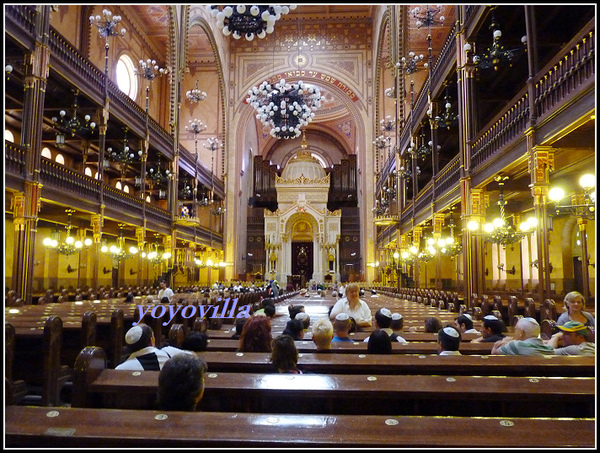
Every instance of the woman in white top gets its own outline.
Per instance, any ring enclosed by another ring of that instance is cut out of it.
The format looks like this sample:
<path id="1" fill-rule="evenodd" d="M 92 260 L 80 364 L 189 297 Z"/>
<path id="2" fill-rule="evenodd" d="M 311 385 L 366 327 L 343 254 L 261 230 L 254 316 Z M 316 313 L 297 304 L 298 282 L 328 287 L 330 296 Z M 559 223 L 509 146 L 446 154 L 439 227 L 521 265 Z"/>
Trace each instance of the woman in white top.
<path id="1" fill-rule="evenodd" d="M 372 326 L 372 320 L 371 311 L 367 303 L 359 299 L 359 286 L 355 283 L 350 283 L 346 286 L 345 293 L 346 297 L 343 298 L 336 302 L 330 313 L 330 318 L 333 322 L 338 313 L 345 313 L 356 321 L 357 325 L 363 327 L 368 327 Z"/>

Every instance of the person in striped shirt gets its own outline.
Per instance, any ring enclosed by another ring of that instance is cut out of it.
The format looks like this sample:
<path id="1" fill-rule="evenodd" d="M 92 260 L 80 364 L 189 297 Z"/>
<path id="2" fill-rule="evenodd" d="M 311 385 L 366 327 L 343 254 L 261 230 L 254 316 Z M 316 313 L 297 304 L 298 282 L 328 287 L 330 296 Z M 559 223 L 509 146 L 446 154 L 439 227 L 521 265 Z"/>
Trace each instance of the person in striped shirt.
<path id="1" fill-rule="evenodd" d="M 554 348 L 545 344 L 540 337 L 540 325 L 534 318 L 528 317 L 524 317 L 519 320 L 515 326 L 513 338 L 508 336 L 494 343 L 492 350 L 492 354 L 509 355 L 550 355 L 554 354 Z"/>

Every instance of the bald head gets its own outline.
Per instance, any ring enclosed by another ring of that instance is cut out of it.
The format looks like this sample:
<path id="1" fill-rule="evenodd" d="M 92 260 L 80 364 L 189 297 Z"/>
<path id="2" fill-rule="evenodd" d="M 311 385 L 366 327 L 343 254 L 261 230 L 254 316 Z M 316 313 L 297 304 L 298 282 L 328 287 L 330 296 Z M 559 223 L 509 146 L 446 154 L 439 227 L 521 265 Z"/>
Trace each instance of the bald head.
<path id="1" fill-rule="evenodd" d="M 537 338 L 540 334 L 540 326 L 538 322 L 533 318 L 529 317 L 524 317 L 519 320 L 515 326 L 515 333 L 514 338 L 521 340 L 525 340 L 531 338 Z"/>

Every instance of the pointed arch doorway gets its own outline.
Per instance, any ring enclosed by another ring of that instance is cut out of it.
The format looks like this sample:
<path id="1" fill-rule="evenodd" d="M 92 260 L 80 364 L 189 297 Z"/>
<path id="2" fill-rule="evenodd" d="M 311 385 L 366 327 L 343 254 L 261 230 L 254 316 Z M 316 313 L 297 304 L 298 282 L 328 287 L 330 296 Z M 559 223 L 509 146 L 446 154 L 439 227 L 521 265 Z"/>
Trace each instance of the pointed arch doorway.
<path id="1" fill-rule="evenodd" d="M 300 287 L 304 287 L 304 284 L 311 279 L 314 271 L 313 261 L 314 249 L 313 242 L 303 241 L 301 242 L 292 242 L 292 282 L 295 288 L 297 283 Z"/>

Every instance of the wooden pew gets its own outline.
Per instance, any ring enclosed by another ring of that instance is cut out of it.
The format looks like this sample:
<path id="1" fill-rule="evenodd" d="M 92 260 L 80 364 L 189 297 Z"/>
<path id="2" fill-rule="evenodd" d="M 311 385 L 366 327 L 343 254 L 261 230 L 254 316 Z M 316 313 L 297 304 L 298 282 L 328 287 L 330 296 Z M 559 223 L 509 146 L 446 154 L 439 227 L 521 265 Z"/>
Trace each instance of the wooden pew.
<path id="1" fill-rule="evenodd" d="M 396 448 L 400 445 L 405 448 L 414 447 L 520 448 L 535 447 L 595 447 L 595 419 L 545 418 L 513 418 L 427 417 L 399 416 L 309 415 L 182 412 L 70 408 L 44 408 L 12 406 L 5 410 L 5 445 L 10 448 L 22 447 L 87 448 L 126 448 L 223 447 L 253 448 L 379 447 Z"/>
<path id="2" fill-rule="evenodd" d="M 388 415 L 507 416 L 564 416 L 593 417 L 595 413 L 595 378 L 551 378 L 464 376 L 449 377 L 443 376 L 404 375 L 401 379 L 393 375 L 369 375 L 309 374 L 295 375 L 272 373 L 223 373 L 208 372 L 205 381 L 205 393 L 199 409 L 205 411 L 322 413 L 327 414 Z M 74 392 L 73 407 L 87 407 L 133 409 L 154 408 L 158 387 L 158 371 L 132 371 L 106 369 L 103 351 L 99 348 L 86 348 L 78 358 Z"/>
<path id="3" fill-rule="evenodd" d="M 298 366 L 305 372 L 328 374 L 418 374 L 512 376 L 557 376 L 566 377 L 579 376 L 586 377 L 595 376 L 595 356 L 512 356 L 488 355 L 439 356 L 434 354 L 425 355 L 399 354 L 380 355 L 376 354 L 341 354 L 319 353 L 302 353 L 299 358 Z M 201 352 L 211 371 L 220 372 L 271 372 L 270 353 L 246 353 L 211 351 Z"/>
<path id="4" fill-rule="evenodd" d="M 40 404 L 46 406 L 59 404 L 60 398 L 60 391 L 62 387 L 70 377 L 70 372 L 67 366 L 61 363 L 62 329 L 62 320 L 56 316 L 51 316 L 46 321 L 43 330 L 36 329 L 20 331 L 16 329 L 13 369 L 13 380 L 24 380 L 28 388 L 28 393 L 32 393 L 33 388 L 39 389 L 40 397 Z"/>

